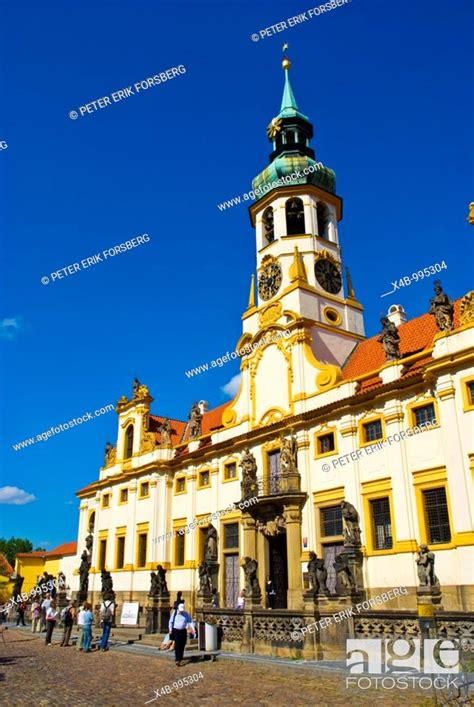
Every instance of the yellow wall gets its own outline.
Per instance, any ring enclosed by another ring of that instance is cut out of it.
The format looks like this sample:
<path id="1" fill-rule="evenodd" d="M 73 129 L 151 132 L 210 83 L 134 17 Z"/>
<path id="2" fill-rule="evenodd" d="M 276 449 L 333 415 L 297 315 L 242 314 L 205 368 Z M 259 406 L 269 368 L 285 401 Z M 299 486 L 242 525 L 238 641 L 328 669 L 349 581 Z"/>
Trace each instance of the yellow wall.
<path id="1" fill-rule="evenodd" d="M 42 575 L 45 570 L 45 560 L 40 556 L 38 557 L 16 558 L 15 568 L 15 572 L 25 578 L 22 587 L 22 593 L 31 591 L 36 585 L 36 580 L 38 575 Z M 55 560 L 57 564 L 60 562 Z"/>

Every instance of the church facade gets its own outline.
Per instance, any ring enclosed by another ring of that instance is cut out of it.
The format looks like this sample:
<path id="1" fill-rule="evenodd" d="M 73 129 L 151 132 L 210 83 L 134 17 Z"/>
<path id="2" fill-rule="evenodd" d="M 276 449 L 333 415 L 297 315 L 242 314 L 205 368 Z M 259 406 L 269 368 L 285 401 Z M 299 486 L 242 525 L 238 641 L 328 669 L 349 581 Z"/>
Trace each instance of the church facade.
<path id="1" fill-rule="evenodd" d="M 246 608 L 266 609 L 265 585 L 269 577 L 275 590 L 273 610 L 302 613 L 312 592 L 324 597 L 371 597 L 403 585 L 408 591 L 382 604 L 382 610 L 416 611 L 418 585 L 428 577 L 420 568 L 419 545 L 428 545 L 445 611 L 473 613 L 474 607 L 474 503 L 472 493 L 474 466 L 474 369 L 473 362 L 474 292 L 466 293 L 452 303 L 438 283 L 428 312 L 409 321 L 400 305 L 392 305 L 383 320 L 381 334 L 365 338 L 362 304 L 357 300 L 348 269 L 344 276 L 340 240 L 342 200 L 336 193 L 335 173 L 327 167 L 314 168 L 313 126 L 297 105 L 289 80 L 290 61 L 283 61 L 285 81 L 281 110 L 266 129 L 271 146 L 270 163 L 252 182 L 257 198 L 249 210 L 256 237 L 256 281 L 252 278 L 241 338 L 235 347 L 241 358 L 241 387 L 234 400 L 210 411 L 204 400 L 194 404 L 185 419 L 170 419 L 155 411 L 152 389 L 136 380 L 131 393 L 117 401 L 117 434 L 114 444 L 108 444 L 98 479 L 76 493 L 80 500 L 77 567 L 84 567 L 74 578 L 76 592 L 86 579 L 90 598 L 99 598 L 102 570 L 110 571 L 118 603 L 135 600 L 146 610 L 152 572 L 165 570 L 169 592 L 183 591 L 189 610 L 209 605 L 210 588 L 217 588 L 221 609 L 234 610 L 241 590 L 245 591 Z"/>

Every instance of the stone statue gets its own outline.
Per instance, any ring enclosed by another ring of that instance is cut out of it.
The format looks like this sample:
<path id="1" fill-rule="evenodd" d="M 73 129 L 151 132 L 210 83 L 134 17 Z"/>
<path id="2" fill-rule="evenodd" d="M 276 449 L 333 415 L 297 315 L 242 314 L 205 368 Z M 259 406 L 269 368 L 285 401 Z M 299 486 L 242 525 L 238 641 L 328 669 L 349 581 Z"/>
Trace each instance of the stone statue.
<path id="1" fill-rule="evenodd" d="M 101 572 L 101 592 L 104 600 L 112 599 L 113 600 L 115 596 L 113 589 L 113 580 L 110 572 L 103 569 Z"/>
<path id="2" fill-rule="evenodd" d="M 81 563 L 79 568 L 80 582 L 79 592 L 81 596 L 84 600 L 87 596 L 88 588 L 88 577 L 91 564 L 89 561 L 89 556 L 86 550 L 84 550 L 81 556 Z"/>
<path id="3" fill-rule="evenodd" d="M 257 530 L 261 532 L 268 537 L 273 537 L 278 535 L 283 532 L 286 528 L 286 521 L 282 515 L 276 515 L 274 519 L 266 522 L 257 521 L 256 526 Z"/>
<path id="4" fill-rule="evenodd" d="M 327 586 L 327 570 L 324 563 L 324 560 L 318 558 L 316 553 L 311 551 L 310 554 L 310 559 L 307 566 L 308 572 L 308 576 L 310 587 L 316 593 L 328 596 L 330 592 Z"/>
<path id="5" fill-rule="evenodd" d="M 336 593 L 340 595 L 346 595 L 357 588 L 348 563 L 348 555 L 345 553 L 339 553 L 335 558 L 334 567 L 336 571 Z"/>
<path id="6" fill-rule="evenodd" d="M 199 583 L 199 592 L 207 593 L 211 593 L 213 588 L 212 583 L 209 564 L 205 560 L 198 566 Z"/>
<path id="7" fill-rule="evenodd" d="M 453 327 L 454 313 L 454 305 L 448 296 L 444 293 L 439 280 L 436 280 L 434 284 L 435 297 L 430 300 L 430 306 L 429 313 L 435 316 L 436 325 L 440 331 L 451 331 Z"/>
<path id="8" fill-rule="evenodd" d="M 258 563 L 257 561 L 247 556 L 246 555 L 241 562 L 244 572 L 246 585 L 245 590 L 245 595 L 248 597 L 256 597 L 261 596 L 261 590 L 259 584 L 257 575 Z"/>
<path id="9" fill-rule="evenodd" d="M 159 580 L 158 575 L 154 572 L 152 571 L 150 575 L 151 577 L 151 581 L 149 595 L 151 597 L 157 597 L 160 595 L 160 591 Z"/>
<path id="10" fill-rule="evenodd" d="M 440 583 L 434 572 L 434 567 L 435 557 L 433 552 L 431 552 L 426 544 L 421 544 L 416 558 L 417 572 L 421 587 L 439 587 Z"/>
<path id="11" fill-rule="evenodd" d="M 165 595 L 169 595 L 169 591 L 167 586 L 166 575 L 166 571 L 160 563 L 157 567 L 157 579 L 158 595 L 161 596 Z"/>
<path id="12" fill-rule="evenodd" d="M 247 447 L 242 455 L 240 465 L 242 472 L 241 490 L 243 499 L 246 499 L 256 495 L 258 490 L 257 479 L 257 466 L 255 458 Z"/>
<path id="13" fill-rule="evenodd" d="M 90 554 L 92 550 L 93 542 L 93 536 L 90 532 L 86 537 L 85 541 L 85 545 L 88 553 Z"/>
<path id="14" fill-rule="evenodd" d="M 390 321 L 388 317 L 384 316 L 380 320 L 383 327 L 381 334 L 378 339 L 378 342 L 382 343 L 384 350 L 386 360 L 395 360 L 401 357 L 399 346 L 400 338 L 397 327 L 394 323 Z"/>
<path id="15" fill-rule="evenodd" d="M 202 432 L 201 426 L 202 420 L 202 414 L 199 405 L 196 401 L 192 406 L 191 410 L 188 417 L 189 419 L 188 427 L 189 431 L 189 438 L 194 439 L 201 436 Z"/>
<path id="16" fill-rule="evenodd" d="M 297 472 L 297 442 L 293 434 L 288 438 L 281 438 L 280 467 L 282 475 L 289 474 Z"/>
<path id="17" fill-rule="evenodd" d="M 112 465 L 115 461 L 116 452 L 116 448 L 108 441 L 106 442 L 104 453 L 104 466 L 108 466 Z"/>
<path id="18" fill-rule="evenodd" d="M 347 546 L 360 545 L 361 543 L 360 537 L 359 514 L 353 505 L 346 501 L 342 501 L 341 504 L 342 515 L 344 523 L 344 545 Z"/>
<path id="19" fill-rule="evenodd" d="M 205 560 L 209 560 L 213 561 L 217 560 L 218 555 L 217 536 L 217 531 L 211 524 L 207 530 L 206 534 L 205 543 L 205 552 L 204 554 Z"/>
<path id="20" fill-rule="evenodd" d="M 139 390 L 140 386 L 140 383 L 137 377 L 135 377 L 133 382 L 132 389 L 132 396 L 134 399 L 138 397 Z"/>
<path id="21" fill-rule="evenodd" d="M 24 578 L 19 574 L 17 574 L 14 585 L 12 595 L 15 600 L 15 597 L 21 594 L 22 584 L 23 586 Z"/>
<path id="22" fill-rule="evenodd" d="M 160 428 L 161 438 L 161 445 L 166 446 L 171 445 L 171 434 L 172 430 L 170 420 L 167 418 L 163 420 Z"/>

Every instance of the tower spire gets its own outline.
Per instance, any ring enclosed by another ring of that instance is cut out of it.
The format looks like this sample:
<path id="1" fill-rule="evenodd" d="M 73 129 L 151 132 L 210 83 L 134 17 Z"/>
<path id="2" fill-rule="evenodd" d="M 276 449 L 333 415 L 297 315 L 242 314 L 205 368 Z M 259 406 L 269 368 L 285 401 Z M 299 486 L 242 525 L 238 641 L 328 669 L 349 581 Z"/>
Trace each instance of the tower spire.
<path id="1" fill-rule="evenodd" d="M 309 119 L 300 112 L 292 89 L 289 77 L 289 71 L 291 67 L 291 62 L 287 55 L 286 51 L 288 48 L 288 44 L 283 44 L 282 50 L 283 48 L 284 56 L 282 62 L 282 67 L 285 74 L 285 81 L 283 94 L 280 111 L 278 117 L 281 118 L 298 116 L 307 120 Z"/>

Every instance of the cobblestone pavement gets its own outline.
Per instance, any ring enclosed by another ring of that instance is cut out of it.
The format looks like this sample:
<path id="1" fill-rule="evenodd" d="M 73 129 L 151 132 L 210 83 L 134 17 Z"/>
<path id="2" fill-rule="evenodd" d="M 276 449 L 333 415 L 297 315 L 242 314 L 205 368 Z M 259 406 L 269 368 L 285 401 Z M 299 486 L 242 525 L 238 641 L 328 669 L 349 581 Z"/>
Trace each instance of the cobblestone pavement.
<path id="1" fill-rule="evenodd" d="M 406 705 L 427 707 L 436 703 L 425 695 L 407 690 L 395 694 L 391 691 L 345 689 L 345 676 L 321 671 L 316 673 L 294 667 L 226 660 L 200 662 L 179 668 L 171 661 L 145 655 L 136 655 L 117 649 L 102 652 L 82 653 L 71 647 L 63 648 L 55 640 L 51 646 L 45 646 L 44 635 L 37 637 L 20 630 L 11 629 L 5 632 L 6 646 L 0 639 L 0 703 L 6 707 L 21 705 L 103 706 L 144 705 L 148 700 L 154 706 L 160 703 L 167 705 L 180 704 L 219 706 L 228 704 L 286 706 L 296 707 L 300 705 Z M 171 694 L 157 697 L 154 690 L 169 685 L 180 678 L 201 672 L 204 678 L 188 686 L 172 690 Z"/>

